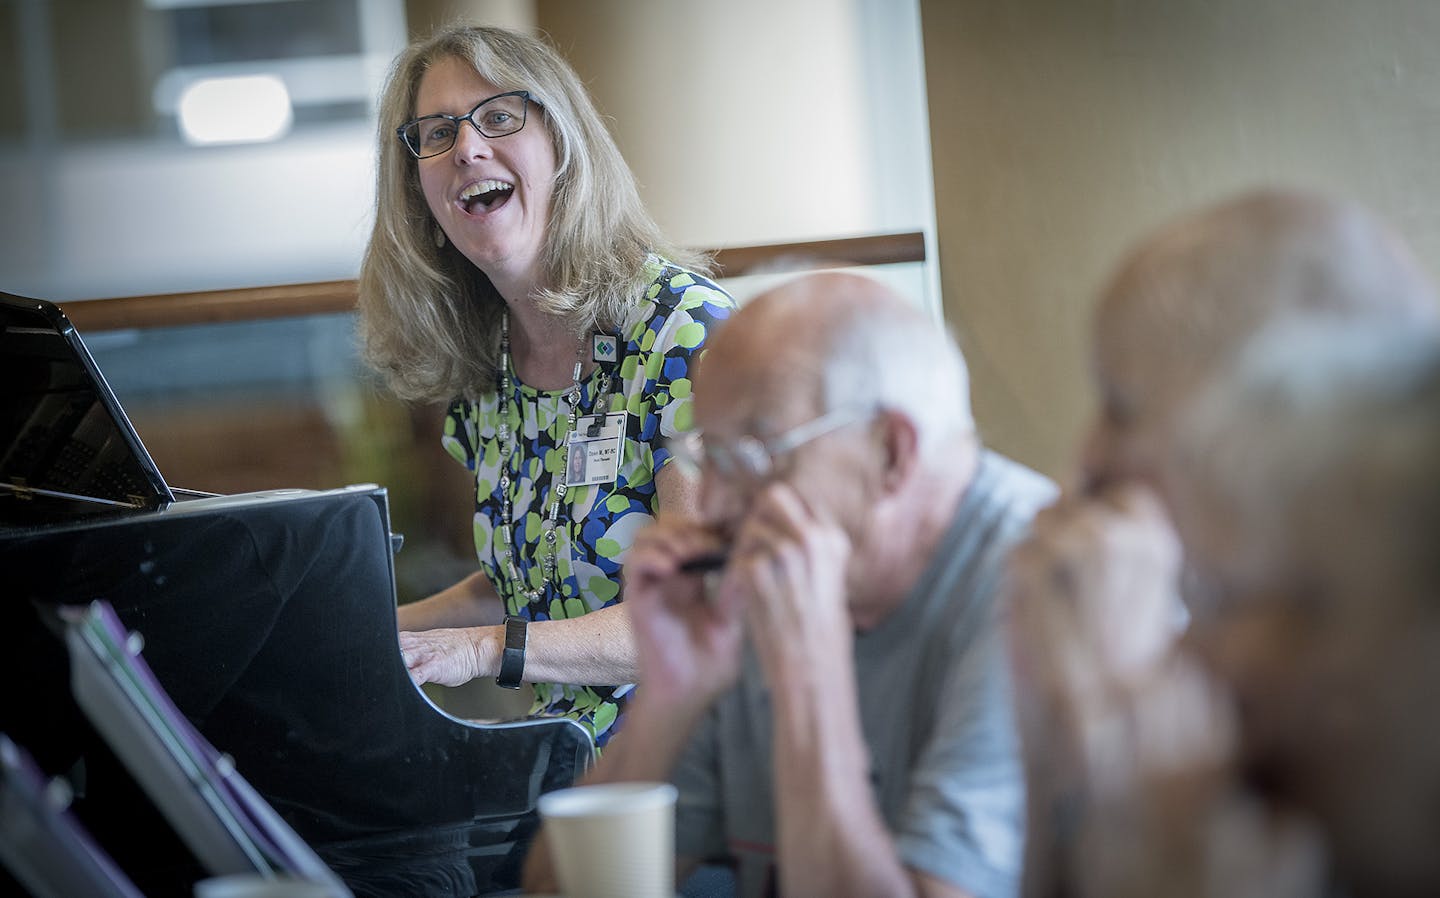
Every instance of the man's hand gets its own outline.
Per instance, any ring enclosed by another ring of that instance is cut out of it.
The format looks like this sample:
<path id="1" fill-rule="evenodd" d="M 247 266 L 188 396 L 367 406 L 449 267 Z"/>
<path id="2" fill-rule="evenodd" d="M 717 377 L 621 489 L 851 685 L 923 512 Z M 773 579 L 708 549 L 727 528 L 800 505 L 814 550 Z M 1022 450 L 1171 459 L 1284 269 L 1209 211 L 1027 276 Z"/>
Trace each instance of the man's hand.
<path id="1" fill-rule="evenodd" d="M 704 706 L 735 682 L 738 672 L 741 625 L 740 597 L 723 586 L 725 575 L 681 571 L 682 563 L 723 550 L 724 546 L 717 534 L 689 520 L 663 518 L 638 533 L 623 566 L 626 602 L 630 610 L 644 692 L 652 696 Z M 714 579 L 720 579 L 721 587 L 711 588 Z"/>
<path id="2" fill-rule="evenodd" d="M 458 686 L 478 677 L 497 675 L 499 666 L 499 654 L 503 647 L 503 638 L 498 627 L 477 627 L 460 629 L 442 629 L 398 633 L 402 657 L 413 682 L 419 685 L 429 682 L 447 686 Z"/>
<path id="3" fill-rule="evenodd" d="M 1173 644 L 1179 611 L 1176 597 L 1180 549 L 1157 497 L 1141 486 L 1118 484 L 1093 495 L 1066 495 L 1035 518 L 1029 537 L 1013 550 L 1009 560 L 1008 621 L 1016 707 L 1028 783 L 1029 825 L 1025 860 L 1027 893 L 1045 893 L 1074 875 L 1078 857 L 1076 813 L 1092 799 L 1089 764 L 1097 723 L 1111 717 L 1114 702 L 1123 702 L 1126 682 L 1142 682 Z"/>
<path id="4" fill-rule="evenodd" d="M 846 581 L 853 548 L 843 528 L 821 515 L 790 485 L 777 481 L 758 494 L 737 536 L 722 588 L 741 597 L 748 634 L 770 689 L 773 742 L 774 806 L 779 892 L 795 895 L 956 895 L 954 887 L 906 868 L 876 802 L 870 778 L 870 755 L 864 739 L 854 668 L 854 625 Z"/>
<path id="5" fill-rule="evenodd" d="M 847 603 L 846 573 L 851 547 L 846 534 L 835 523 L 820 519 L 796 490 L 781 482 L 763 490 L 738 534 L 722 589 L 742 596 L 748 631 L 769 684 L 775 689 L 810 683 L 820 690 L 814 698 L 820 699 L 839 684 L 851 682 L 853 626 Z"/>
<path id="6" fill-rule="evenodd" d="M 1062 658 L 1078 649 L 1100 668 L 1082 673 L 1121 681 L 1143 675 L 1173 644 L 1182 611 L 1177 599 L 1181 549 L 1160 501 L 1147 487 L 1122 483 L 1097 496 L 1065 497 L 1036 516 L 1029 538 L 1012 553 L 1010 567 L 1012 612 L 1017 653 L 1022 664 L 1044 664 L 1044 658 Z M 1056 672 L 1074 684 L 1070 676 L 1078 671 Z"/>
<path id="7" fill-rule="evenodd" d="M 1067 496 L 1036 517 L 1031 534 L 1010 556 L 1010 621 L 1017 694 L 1031 784 L 1032 844 L 1027 850 L 1027 875 L 1080 883 L 1083 892 L 1123 897 L 1159 894 L 1201 898 L 1222 895 L 1309 895 L 1321 865 L 1305 826 L 1275 818 L 1245 795 L 1234 766 L 1234 722 L 1228 696 L 1177 647 L 1180 547 L 1158 498 L 1142 485 L 1118 483 L 1093 496 Z"/>

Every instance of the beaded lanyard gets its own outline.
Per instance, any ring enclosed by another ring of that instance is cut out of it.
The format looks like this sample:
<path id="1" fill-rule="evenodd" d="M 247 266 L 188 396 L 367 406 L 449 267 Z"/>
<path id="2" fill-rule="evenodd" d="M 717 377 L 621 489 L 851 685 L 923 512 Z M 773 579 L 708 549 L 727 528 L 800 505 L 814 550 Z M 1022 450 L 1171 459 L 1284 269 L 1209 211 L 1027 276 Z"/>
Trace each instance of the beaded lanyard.
<path id="1" fill-rule="evenodd" d="M 499 414 L 498 438 L 501 469 L 499 483 L 502 496 L 501 535 L 500 556 L 511 582 L 529 604 L 543 601 L 546 590 L 552 586 L 558 587 L 556 552 L 559 511 L 567 491 L 564 472 L 552 475 L 551 495 L 542 528 L 542 538 L 536 549 L 542 568 L 542 581 L 539 589 L 531 589 L 521 577 L 516 561 L 510 470 L 517 455 L 523 463 L 523 454 L 510 426 L 511 412 L 515 404 L 512 379 L 510 374 L 509 317 L 508 310 L 502 318 L 499 376 L 502 401 L 497 410 Z M 582 395 L 581 373 L 582 364 L 578 357 L 572 373 L 572 385 L 563 398 L 569 405 L 566 430 L 560 435 L 562 442 L 576 431 Z M 603 369 L 596 394 L 597 400 L 609 394 L 610 373 Z"/>

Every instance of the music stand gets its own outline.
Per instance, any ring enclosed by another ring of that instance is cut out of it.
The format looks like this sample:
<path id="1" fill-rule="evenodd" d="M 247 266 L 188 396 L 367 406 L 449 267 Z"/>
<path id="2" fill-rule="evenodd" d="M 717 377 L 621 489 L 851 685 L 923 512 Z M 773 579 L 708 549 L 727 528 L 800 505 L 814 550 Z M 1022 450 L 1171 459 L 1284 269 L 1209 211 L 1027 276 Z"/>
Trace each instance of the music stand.
<path id="1" fill-rule="evenodd" d="M 61 608 L 71 661 L 72 690 L 80 707 L 189 848 L 212 875 L 258 873 L 264 876 L 285 876 L 326 884 L 335 898 L 351 898 L 350 891 L 235 769 L 232 759 L 213 748 L 176 708 L 140 656 L 140 637 L 127 633 L 110 605 L 98 600 L 87 606 Z"/>

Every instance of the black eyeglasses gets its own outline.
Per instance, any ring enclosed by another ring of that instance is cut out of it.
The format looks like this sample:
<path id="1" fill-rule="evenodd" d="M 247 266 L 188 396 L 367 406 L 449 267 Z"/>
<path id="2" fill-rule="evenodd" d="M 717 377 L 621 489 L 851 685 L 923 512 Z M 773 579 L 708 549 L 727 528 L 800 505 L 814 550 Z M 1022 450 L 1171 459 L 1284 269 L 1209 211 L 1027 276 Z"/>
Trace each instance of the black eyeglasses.
<path id="1" fill-rule="evenodd" d="M 487 138 L 495 138 L 515 133 L 524 127 L 530 95 L 528 91 L 520 90 L 498 94 L 483 100 L 464 116 L 457 116 L 441 113 L 423 116 L 402 125 L 396 129 L 396 134 L 417 159 L 425 159 L 448 152 L 455 144 L 461 124 L 468 120 L 479 133 Z"/>

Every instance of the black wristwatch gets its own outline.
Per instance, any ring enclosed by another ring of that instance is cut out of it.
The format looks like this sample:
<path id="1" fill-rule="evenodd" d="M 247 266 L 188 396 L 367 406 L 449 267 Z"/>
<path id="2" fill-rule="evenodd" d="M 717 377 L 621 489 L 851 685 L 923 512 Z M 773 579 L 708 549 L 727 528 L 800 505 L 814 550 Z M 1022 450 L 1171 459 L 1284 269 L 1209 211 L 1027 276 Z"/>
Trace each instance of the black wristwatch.
<path id="1" fill-rule="evenodd" d="M 505 619 L 505 644 L 496 683 L 503 688 L 518 689 L 522 681 L 524 669 L 528 621 L 523 618 L 510 616 Z"/>

